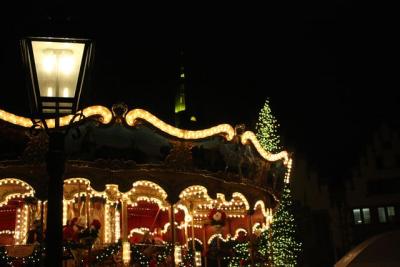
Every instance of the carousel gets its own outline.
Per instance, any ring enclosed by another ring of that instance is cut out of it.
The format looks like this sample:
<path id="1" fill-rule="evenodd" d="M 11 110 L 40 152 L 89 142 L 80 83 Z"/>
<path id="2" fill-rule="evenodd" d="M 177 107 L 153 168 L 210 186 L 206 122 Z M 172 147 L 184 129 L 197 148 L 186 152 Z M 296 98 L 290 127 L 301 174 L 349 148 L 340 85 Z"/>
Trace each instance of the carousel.
<path id="1" fill-rule="evenodd" d="M 182 266 L 189 253 L 194 266 L 222 266 L 224 260 L 221 251 L 225 243 L 234 240 L 250 240 L 252 235 L 269 227 L 284 183 L 290 177 L 291 159 L 286 151 L 274 154 L 264 150 L 253 133 L 241 125 L 233 127 L 228 124 L 221 124 L 207 129 L 194 131 L 176 128 L 166 123 L 147 111 L 140 109 L 128 110 L 127 105 L 119 104 L 110 109 L 100 106 L 89 107 L 81 111 L 88 118 L 97 118 L 80 123 L 78 137 L 71 133 L 66 136 L 67 163 L 64 175 L 63 221 L 65 242 L 73 245 L 81 242 L 84 231 L 90 239 L 90 252 L 79 255 L 71 253 L 65 257 L 65 266 L 76 266 L 86 259 L 102 266 L 100 262 L 129 262 L 134 266 Z M 47 217 L 47 186 L 48 177 L 44 160 L 48 142 L 46 134 L 28 131 L 32 126 L 32 120 L 0 110 L 0 144 L 3 148 L 0 153 L 0 246 L 9 263 L 19 258 L 24 262 L 38 259 L 34 257 L 38 247 L 46 239 L 45 228 L 53 219 Z M 59 120 L 66 125 L 72 117 L 67 116 Z M 47 123 L 51 128 L 52 122 L 50 118 Z"/>

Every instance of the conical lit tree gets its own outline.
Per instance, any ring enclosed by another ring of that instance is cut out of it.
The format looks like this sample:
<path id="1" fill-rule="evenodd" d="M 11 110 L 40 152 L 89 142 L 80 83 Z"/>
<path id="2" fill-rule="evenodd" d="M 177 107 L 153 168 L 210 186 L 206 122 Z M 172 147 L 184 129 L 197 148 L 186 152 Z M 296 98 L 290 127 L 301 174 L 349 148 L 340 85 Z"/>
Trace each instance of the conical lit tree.
<path id="1" fill-rule="evenodd" d="M 296 240 L 296 225 L 292 211 L 292 199 L 290 191 L 289 183 L 285 183 L 280 203 L 278 208 L 273 217 L 273 221 L 271 225 L 270 232 L 269 257 L 274 267 L 293 267 L 297 265 L 297 258 L 301 249 L 301 243 Z"/>
<path id="2" fill-rule="evenodd" d="M 263 232 L 260 238 L 258 249 L 258 254 L 262 257 L 268 256 L 269 260 L 275 267 L 288 266 L 296 266 L 296 260 L 301 248 L 300 243 L 296 241 L 296 235 L 295 231 L 296 227 L 295 221 L 292 212 L 292 203 L 289 185 L 288 182 L 290 177 L 285 177 L 285 183 L 279 207 L 275 213 L 273 218 L 273 222 L 268 230 Z M 268 98 L 264 104 L 263 108 L 260 110 L 259 117 L 256 127 L 258 140 L 264 149 L 269 152 L 276 153 L 281 150 L 280 141 L 280 137 L 278 134 L 278 129 L 279 125 L 271 110 Z"/>
<path id="3" fill-rule="evenodd" d="M 279 125 L 276 119 L 272 113 L 269 104 L 269 100 L 267 99 L 264 105 L 259 114 L 258 122 L 256 124 L 256 132 L 257 138 L 264 149 L 270 152 L 275 153 L 279 151 L 281 147 L 280 146 L 280 138 L 278 134 L 278 129 Z"/>

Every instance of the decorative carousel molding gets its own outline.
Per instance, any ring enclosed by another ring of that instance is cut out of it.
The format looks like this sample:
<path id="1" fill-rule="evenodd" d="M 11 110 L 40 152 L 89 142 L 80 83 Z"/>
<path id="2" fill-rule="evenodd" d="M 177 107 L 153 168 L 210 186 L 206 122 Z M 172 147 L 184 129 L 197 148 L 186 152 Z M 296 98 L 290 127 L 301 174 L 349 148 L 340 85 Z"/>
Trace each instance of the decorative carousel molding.
<path id="1" fill-rule="evenodd" d="M 98 105 L 94 106 L 88 107 L 82 110 L 83 117 L 71 115 L 60 117 L 60 127 L 67 126 L 73 119 L 73 122 L 77 122 L 83 118 L 87 117 L 96 116 L 100 116 L 100 122 L 104 124 L 108 124 L 112 120 L 113 116 L 111 111 L 107 108 L 103 106 Z M 0 109 L 0 119 L 4 121 L 8 122 L 12 124 L 27 128 L 33 127 L 33 122 L 31 118 L 28 118 L 21 116 L 16 115 Z M 46 119 L 46 124 L 48 128 L 55 128 L 55 119 Z M 38 124 L 43 126 L 41 122 Z"/>
<path id="2" fill-rule="evenodd" d="M 143 120 L 152 125 L 161 131 L 171 136 L 186 140 L 194 140 L 203 139 L 217 135 L 221 135 L 228 141 L 232 141 L 236 135 L 240 138 L 240 142 L 245 145 L 251 142 L 261 157 L 268 161 L 276 161 L 283 160 L 285 165 L 287 165 L 290 159 L 288 151 L 284 151 L 274 154 L 263 149 L 256 136 L 252 131 L 247 131 L 242 134 L 237 134 L 232 126 L 228 124 L 221 124 L 207 129 L 199 130 L 189 130 L 177 128 L 163 121 L 149 112 L 143 109 L 133 109 L 128 112 L 126 105 L 116 104 L 112 109 L 112 110 L 100 105 L 88 107 L 82 110 L 82 116 L 68 115 L 60 118 L 60 126 L 67 126 L 71 121 L 76 122 L 86 117 L 96 116 L 100 116 L 100 122 L 104 124 L 108 124 L 112 121 L 120 122 L 124 118 L 127 125 L 133 127 L 137 124 L 138 121 Z M 0 120 L 6 121 L 12 124 L 27 128 L 33 127 L 33 123 L 32 119 L 16 115 L 0 109 Z M 55 124 L 55 119 L 47 119 L 46 121 L 47 127 L 54 128 Z"/>
<path id="3" fill-rule="evenodd" d="M 129 126 L 134 126 L 136 122 L 140 119 L 144 120 L 160 130 L 172 136 L 183 139 L 191 140 L 202 139 L 210 137 L 216 135 L 223 135 L 229 142 L 234 138 L 235 132 L 232 126 L 228 124 L 221 124 L 207 129 L 201 130 L 188 130 L 177 128 L 161 120 L 149 112 L 145 110 L 141 109 L 133 109 L 128 112 L 125 118 L 126 122 Z"/>
<path id="4" fill-rule="evenodd" d="M 272 162 L 277 161 L 283 159 L 284 163 L 286 166 L 289 160 L 289 155 L 287 151 L 282 151 L 278 153 L 274 154 L 263 149 L 256 136 L 252 131 L 245 131 L 241 136 L 241 142 L 243 145 L 248 144 L 246 143 L 251 142 L 257 151 L 260 155 L 262 157 L 267 160 Z"/>
<path id="5" fill-rule="evenodd" d="M 228 180 L 224 175 L 206 171 L 194 171 L 186 172 L 171 170 L 162 165 L 138 165 L 136 168 L 115 170 L 104 168 L 92 162 L 78 161 L 67 161 L 64 179 L 67 180 L 71 178 L 84 177 L 90 181 L 90 186 L 97 192 L 102 192 L 106 190 L 106 184 L 113 184 L 117 187 L 118 191 L 125 192 L 131 190 L 133 183 L 143 179 L 157 184 L 166 191 L 168 195 L 167 200 L 170 204 L 179 202 L 179 195 L 184 189 L 193 185 L 198 185 L 207 188 L 208 195 L 213 198 L 217 198 L 217 193 L 224 192 L 225 196 L 229 198 L 235 192 L 239 192 L 243 194 L 247 200 L 251 209 L 258 200 L 263 200 L 266 206 L 274 206 L 279 200 L 279 193 L 272 188 L 254 184 L 249 184 L 239 180 Z M 0 178 L 15 177 L 34 187 L 36 197 L 45 200 L 48 179 L 45 164 L 27 164 L 22 161 L 12 162 L 0 162 L 0 168 L 3 176 Z"/>
<path id="6" fill-rule="evenodd" d="M 14 178 L 1 178 L 0 181 L 0 188 L 3 190 L 0 190 L 0 207 L 1 207 L 7 204 L 9 200 L 13 199 L 14 198 L 20 198 L 33 197 L 35 193 L 35 191 L 31 185 L 22 180 Z"/>

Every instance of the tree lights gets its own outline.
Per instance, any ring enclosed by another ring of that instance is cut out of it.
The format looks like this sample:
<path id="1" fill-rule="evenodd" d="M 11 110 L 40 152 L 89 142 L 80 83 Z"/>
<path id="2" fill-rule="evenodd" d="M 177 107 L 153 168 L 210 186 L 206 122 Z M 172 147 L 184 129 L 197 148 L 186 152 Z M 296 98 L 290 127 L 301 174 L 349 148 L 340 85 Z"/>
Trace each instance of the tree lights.
<path id="1" fill-rule="evenodd" d="M 262 202 L 255 203 L 261 206 L 264 216 L 267 217 L 267 224 L 271 224 L 270 228 L 262 233 L 258 250 L 259 254 L 263 257 L 268 256 L 270 260 L 276 267 L 285 266 L 296 266 L 297 257 L 300 251 L 301 245 L 295 238 L 295 230 L 296 226 L 292 212 L 292 204 L 289 185 L 292 164 L 292 160 L 286 153 L 285 162 L 287 169 L 284 179 L 284 187 L 280 203 L 278 209 L 273 216 L 271 223 L 271 218 L 265 213 L 265 209 Z M 266 100 L 264 105 L 259 114 L 259 120 L 256 125 L 257 133 L 257 138 L 264 149 L 274 153 L 280 151 L 280 138 L 277 131 L 279 125 L 271 111 L 269 104 L 269 100 Z"/>
<path id="2" fill-rule="evenodd" d="M 301 244 L 296 239 L 296 225 L 292 211 L 292 201 L 290 191 L 289 184 L 285 183 L 281 201 L 277 210 L 274 215 L 274 219 L 271 225 L 270 233 L 269 256 L 274 265 L 278 267 L 284 266 L 293 267 L 297 265 L 297 257 L 301 250 Z"/>
<path id="3" fill-rule="evenodd" d="M 272 113 L 269 104 L 269 100 L 267 99 L 264 105 L 259 114 L 259 118 L 256 127 L 257 133 L 257 137 L 261 144 L 264 149 L 270 152 L 275 153 L 279 151 L 281 147 L 280 146 L 280 138 L 278 134 L 278 129 L 279 125 L 275 117 Z"/>

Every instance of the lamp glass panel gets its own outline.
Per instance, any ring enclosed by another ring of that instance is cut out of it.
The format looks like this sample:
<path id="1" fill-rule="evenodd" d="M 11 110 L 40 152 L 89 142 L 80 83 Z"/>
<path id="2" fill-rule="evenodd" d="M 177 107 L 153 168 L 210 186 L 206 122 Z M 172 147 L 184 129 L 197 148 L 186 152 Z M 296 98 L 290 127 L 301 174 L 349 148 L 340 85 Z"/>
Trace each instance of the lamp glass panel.
<path id="1" fill-rule="evenodd" d="M 79 43 L 58 42 L 38 41 L 32 41 L 32 46 L 39 88 L 41 98 L 42 97 L 52 97 L 71 98 L 75 97 L 75 93 L 81 65 L 85 43 Z"/>

